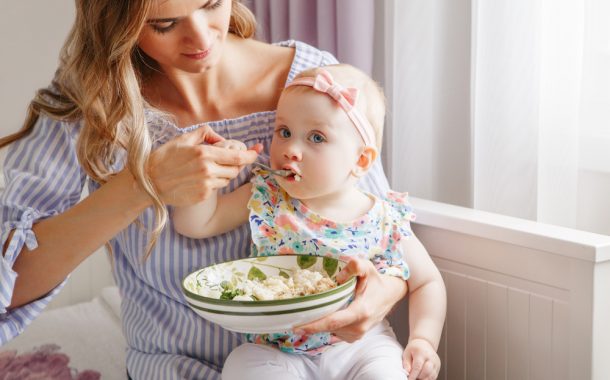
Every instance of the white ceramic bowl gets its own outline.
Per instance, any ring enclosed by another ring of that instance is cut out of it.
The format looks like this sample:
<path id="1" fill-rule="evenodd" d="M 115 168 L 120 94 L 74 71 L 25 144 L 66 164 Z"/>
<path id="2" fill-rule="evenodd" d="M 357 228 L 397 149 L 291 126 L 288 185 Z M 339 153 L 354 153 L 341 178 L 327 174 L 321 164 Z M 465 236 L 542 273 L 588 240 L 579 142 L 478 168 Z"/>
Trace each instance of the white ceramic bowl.
<path id="1" fill-rule="evenodd" d="M 281 255 L 279 256 L 261 256 L 226 262 L 203 268 L 191 273 L 185 277 L 182 283 L 183 292 L 190 307 L 200 316 L 229 330 L 245 333 L 268 333 L 288 331 L 295 326 L 316 320 L 344 307 L 353 296 L 356 283 L 355 277 L 340 285 L 327 291 L 311 295 L 279 300 L 251 301 L 239 301 L 219 298 L 223 289 L 221 284 L 226 281 L 235 283 L 254 278 L 263 279 L 270 276 L 278 275 L 282 272 L 284 276 L 299 268 L 328 274 L 332 279 L 347 263 L 337 259 L 305 255 Z"/>

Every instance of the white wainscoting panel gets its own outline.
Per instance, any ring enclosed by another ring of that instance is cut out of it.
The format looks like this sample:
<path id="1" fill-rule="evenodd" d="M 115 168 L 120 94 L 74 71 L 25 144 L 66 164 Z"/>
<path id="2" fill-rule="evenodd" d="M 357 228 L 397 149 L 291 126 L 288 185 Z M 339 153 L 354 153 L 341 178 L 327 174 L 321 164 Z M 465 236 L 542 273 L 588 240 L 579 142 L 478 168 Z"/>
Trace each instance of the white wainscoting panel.
<path id="1" fill-rule="evenodd" d="M 610 267 L 610 236 L 599 235 L 428 201 L 412 199 L 418 219 L 413 225 L 414 232 L 422 242 L 441 271 L 447 287 L 448 303 L 447 317 L 439 349 L 442 362 L 441 380 L 563 380 L 610 380 Z M 392 324 L 404 345 L 408 336 L 407 307 L 403 302 L 391 317 Z"/>

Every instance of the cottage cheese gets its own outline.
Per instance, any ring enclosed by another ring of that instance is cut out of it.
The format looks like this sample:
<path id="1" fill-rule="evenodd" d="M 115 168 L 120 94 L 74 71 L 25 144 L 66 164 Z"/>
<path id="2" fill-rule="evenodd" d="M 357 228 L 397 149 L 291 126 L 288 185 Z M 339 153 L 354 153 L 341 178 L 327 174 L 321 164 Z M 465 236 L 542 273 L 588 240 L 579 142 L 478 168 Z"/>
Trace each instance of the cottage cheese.
<path id="1" fill-rule="evenodd" d="M 236 296 L 232 300 L 279 300 L 315 294 L 329 290 L 337 286 L 333 280 L 319 272 L 299 269 L 295 271 L 291 277 L 287 278 L 278 275 L 269 277 L 262 281 L 252 280 L 247 280 L 243 283 L 236 286 L 240 290 L 244 293 Z"/>

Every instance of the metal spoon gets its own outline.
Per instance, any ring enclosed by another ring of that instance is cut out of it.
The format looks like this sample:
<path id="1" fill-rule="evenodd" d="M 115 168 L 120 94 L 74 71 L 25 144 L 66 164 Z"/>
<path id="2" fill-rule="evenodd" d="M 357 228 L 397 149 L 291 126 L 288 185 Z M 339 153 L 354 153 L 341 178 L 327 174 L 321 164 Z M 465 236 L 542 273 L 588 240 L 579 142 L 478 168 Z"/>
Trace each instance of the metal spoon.
<path id="1" fill-rule="evenodd" d="M 258 162 L 254 162 L 253 164 L 271 173 L 271 174 L 280 176 L 285 177 L 292 175 L 294 173 L 290 170 L 283 170 L 285 169 L 280 170 L 276 170 L 272 169 L 268 166 Z"/>

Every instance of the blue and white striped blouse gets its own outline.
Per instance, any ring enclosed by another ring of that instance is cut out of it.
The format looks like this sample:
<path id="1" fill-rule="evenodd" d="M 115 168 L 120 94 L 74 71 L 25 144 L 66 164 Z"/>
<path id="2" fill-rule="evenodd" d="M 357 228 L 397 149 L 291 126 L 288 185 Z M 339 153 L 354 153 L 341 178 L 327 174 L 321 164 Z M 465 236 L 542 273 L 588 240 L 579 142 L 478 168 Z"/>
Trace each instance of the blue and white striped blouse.
<path id="1" fill-rule="evenodd" d="M 177 234 L 170 223 L 163 231 L 149 259 L 143 263 L 141 259 L 150 236 L 147 229 L 133 223 L 110 241 L 114 251 L 113 272 L 122 297 L 121 311 L 124 333 L 127 343 L 127 368 L 133 379 L 219 379 L 222 366 L 229 352 L 241 342 L 241 335 L 227 331 L 197 316 L 187 305 L 182 295 L 180 283 L 184 276 L 198 268 L 215 263 L 246 257 L 249 253 L 250 235 L 247 223 L 225 234 L 207 239 L 190 239 Z M 86 180 L 92 192 L 100 186 L 87 179 L 77 160 L 75 146 L 81 124 L 57 121 L 42 115 L 31 134 L 15 142 L 9 149 L 5 163 L 6 189 L 0 200 L 1 229 L 2 245 L 6 241 L 11 230 L 15 231 L 4 257 L 0 256 L 0 345 L 19 334 L 44 308 L 63 285 L 59 286 L 43 298 L 24 306 L 7 312 L 6 308 L 10 303 L 16 275 L 12 266 L 24 245 L 31 250 L 38 244 L 31 228 L 36 221 L 64 212 L 79 201 Z M 239 118 L 206 123 L 224 137 L 244 141 L 248 146 L 261 142 L 268 153 L 274 127 L 275 111 L 250 114 Z M 306 68 L 337 63 L 332 55 L 300 42 L 287 41 L 280 44 L 296 49 L 288 80 Z M 161 144 L 200 125 L 181 129 L 148 111 L 149 126 Z M 377 162 L 369 175 L 361 181 L 362 188 L 378 195 L 386 193 L 388 186 L 381 164 Z M 249 179 L 250 168 L 246 168 L 224 191 L 231 191 Z M 149 207 L 139 218 L 147 228 L 152 226 L 153 212 Z"/>

